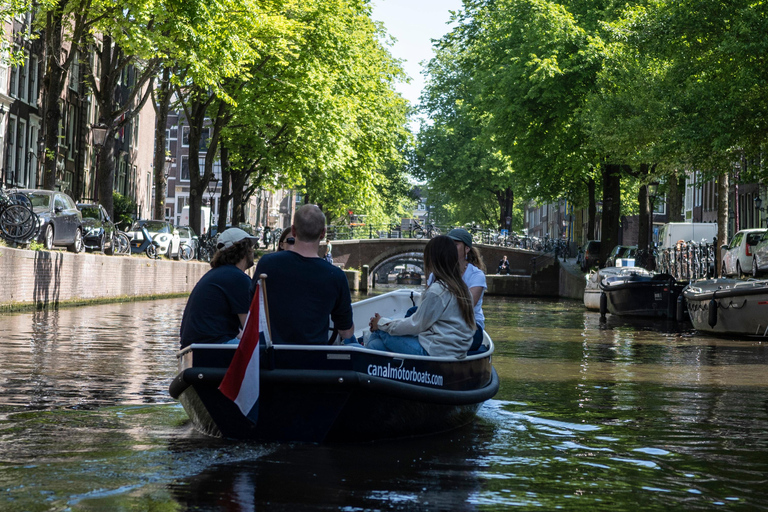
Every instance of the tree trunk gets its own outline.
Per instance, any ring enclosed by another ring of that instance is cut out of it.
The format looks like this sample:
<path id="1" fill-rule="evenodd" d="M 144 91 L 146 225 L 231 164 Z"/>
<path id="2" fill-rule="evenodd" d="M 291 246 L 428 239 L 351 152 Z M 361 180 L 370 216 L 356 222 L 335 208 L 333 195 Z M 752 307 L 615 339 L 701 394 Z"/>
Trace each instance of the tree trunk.
<path id="1" fill-rule="evenodd" d="M 638 250 L 647 251 L 650 249 L 650 239 L 649 235 L 650 227 L 650 222 L 651 216 L 647 185 L 641 185 L 638 192 L 638 197 L 639 211 L 637 244 Z"/>
<path id="2" fill-rule="evenodd" d="M 167 192 L 166 134 L 166 128 L 171 99 L 170 68 L 163 68 L 162 77 L 153 97 L 153 104 L 156 115 L 155 134 L 154 169 L 155 195 L 154 201 L 153 216 L 154 220 L 165 220 L 165 203 Z"/>
<path id="3" fill-rule="evenodd" d="M 668 195 L 667 200 L 668 222 L 683 222 L 684 218 L 683 205 L 684 207 L 685 178 L 685 173 L 675 173 L 668 181 Z"/>
<path id="4" fill-rule="evenodd" d="M 220 232 L 224 230 L 226 226 L 226 222 L 227 212 L 232 195 L 230 191 L 230 183 L 229 152 L 227 147 L 222 144 L 221 153 L 221 167 L 222 171 L 221 184 L 221 188 L 219 204 L 219 217 L 217 227 Z M 232 226 L 238 226 L 239 222 L 233 212 L 232 221 Z"/>
<path id="5" fill-rule="evenodd" d="M 721 275 L 722 261 L 720 247 L 727 243 L 728 227 L 729 190 L 729 177 L 727 173 L 723 173 L 718 176 L 718 206 L 717 221 L 718 225 L 717 232 L 717 240 L 715 250 L 717 261 L 717 276 Z"/>
<path id="6" fill-rule="evenodd" d="M 588 206 L 587 240 L 595 240 L 595 229 L 597 218 L 596 195 L 596 184 L 594 178 L 589 178 L 587 184 L 589 205 Z"/>
<path id="7" fill-rule="evenodd" d="M 602 164 L 603 200 L 603 208 L 601 240 L 600 260 L 597 265 L 602 267 L 613 247 L 619 244 L 620 219 L 621 215 L 621 192 L 620 187 L 621 183 L 620 174 L 621 166 L 614 164 Z"/>
<path id="8" fill-rule="evenodd" d="M 59 102 L 66 78 L 66 71 L 61 64 L 62 40 L 62 13 L 67 1 L 61 0 L 55 10 L 49 11 L 47 15 L 45 35 L 46 47 L 45 75 L 43 79 L 43 109 L 45 117 L 44 129 L 45 151 L 43 162 L 43 189 L 54 190 L 56 183 L 56 170 L 57 152 L 59 143 L 58 130 L 62 115 Z"/>
<path id="9" fill-rule="evenodd" d="M 112 219 L 113 217 L 114 203 L 113 198 L 115 169 L 114 148 L 115 140 L 111 130 L 107 132 L 104 144 L 99 150 L 97 171 L 98 181 L 97 188 L 99 201 Z"/>

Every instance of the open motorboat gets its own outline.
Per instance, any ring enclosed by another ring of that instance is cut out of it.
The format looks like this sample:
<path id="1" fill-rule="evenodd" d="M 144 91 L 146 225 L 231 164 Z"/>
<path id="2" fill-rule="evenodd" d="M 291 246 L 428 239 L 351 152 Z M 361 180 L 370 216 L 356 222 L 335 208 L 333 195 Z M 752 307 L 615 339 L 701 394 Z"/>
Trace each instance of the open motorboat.
<path id="1" fill-rule="evenodd" d="M 627 275 L 634 273 L 645 275 L 653 275 L 645 269 L 638 267 L 615 267 L 613 266 L 599 269 L 586 276 L 587 284 L 586 284 L 583 298 L 585 306 L 588 310 L 600 311 L 600 298 L 602 291 L 600 285 L 600 281 L 607 278 L 616 276 Z"/>
<path id="2" fill-rule="evenodd" d="M 178 398 L 197 429 L 211 436 L 269 441 L 345 442 L 395 438 L 435 433 L 452 429 L 471 422 L 482 403 L 495 395 L 499 387 L 499 379 L 491 363 L 495 345 L 486 333 L 481 349 L 462 359 L 406 355 L 372 350 L 359 346 L 274 344 L 261 352 L 260 361 L 258 420 L 255 424 L 244 416 L 234 402 L 224 396 L 218 389 L 236 350 L 236 345 L 218 344 L 194 344 L 178 352 L 179 372 L 170 387 L 171 397 Z M 366 326 L 375 312 L 390 317 L 404 316 L 407 309 L 420 303 L 421 293 L 409 290 L 398 290 L 353 304 L 355 326 Z M 361 338 L 364 331 L 361 327 L 355 334 Z"/>
<path id="3" fill-rule="evenodd" d="M 607 312 L 614 315 L 625 316 L 660 317 L 681 321 L 685 312 L 683 307 L 678 307 L 678 299 L 684 287 L 684 283 L 677 282 L 674 277 L 668 274 L 654 274 L 642 269 L 634 268 L 631 272 L 608 276 L 599 281 L 599 285 L 602 291 L 600 309 L 602 317 Z"/>
<path id="4" fill-rule="evenodd" d="M 696 329 L 705 332 L 725 335 L 748 336 L 768 338 L 768 280 L 718 278 L 694 282 L 687 286 L 683 291 L 693 325 Z"/>

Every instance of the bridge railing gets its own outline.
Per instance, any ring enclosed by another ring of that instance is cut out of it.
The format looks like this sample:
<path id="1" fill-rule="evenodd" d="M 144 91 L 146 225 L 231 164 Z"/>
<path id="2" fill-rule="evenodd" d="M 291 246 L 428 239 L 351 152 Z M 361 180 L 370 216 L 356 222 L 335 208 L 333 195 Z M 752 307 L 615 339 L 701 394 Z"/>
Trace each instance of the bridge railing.
<path id="1" fill-rule="evenodd" d="M 426 239 L 442 234 L 447 234 L 452 228 L 459 227 L 464 228 L 472 235 L 474 243 L 536 250 L 544 252 L 554 251 L 557 245 L 554 240 L 541 239 L 520 235 L 514 232 L 510 233 L 506 230 L 499 231 L 484 229 L 474 226 L 455 226 L 422 224 L 414 224 L 407 228 L 394 224 L 369 224 L 334 225 L 327 226 L 327 235 L 330 240 L 383 239 Z"/>

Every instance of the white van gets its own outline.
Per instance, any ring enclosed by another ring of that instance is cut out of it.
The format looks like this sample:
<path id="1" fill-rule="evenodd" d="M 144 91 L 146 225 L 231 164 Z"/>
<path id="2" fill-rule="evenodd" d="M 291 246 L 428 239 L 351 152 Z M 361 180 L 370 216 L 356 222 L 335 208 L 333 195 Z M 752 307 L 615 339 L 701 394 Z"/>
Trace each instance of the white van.
<path id="1" fill-rule="evenodd" d="M 201 209 L 201 224 L 199 232 L 203 234 L 207 233 L 210 225 L 211 219 L 211 214 L 210 207 L 204 206 Z M 183 207 L 178 226 L 189 226 L 189 205 Z M 194 227 L 195 231 L 198 231 L 197 227 Z"/>
<path id="2" fill-rule="evenodd" d="M 676 223 L 667 223 L 662 228 L 659 237 L 659 249 L 665 249 L 674 247 L 681 240 L 687 242 L 691 241 L 713 243 L 713 239 L 717 236 L 717 223 L 700 223 L 678 222 Z"/>

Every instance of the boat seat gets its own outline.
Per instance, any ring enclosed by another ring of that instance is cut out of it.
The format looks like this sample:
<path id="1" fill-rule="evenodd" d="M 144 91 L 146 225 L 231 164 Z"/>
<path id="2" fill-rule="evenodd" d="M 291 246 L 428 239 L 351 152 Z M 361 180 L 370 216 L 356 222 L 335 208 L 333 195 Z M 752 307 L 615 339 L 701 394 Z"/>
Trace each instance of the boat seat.
<path id="1" fill-rule="evenodd" d="M 488 351 L 489 347 L 485 345 L 480 345 L 480 346 L 477 350 L 469 351 L 468 351 L 467 355 L 470 356 L 474 355 L 481 354 Z"/>

